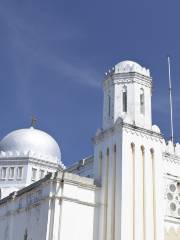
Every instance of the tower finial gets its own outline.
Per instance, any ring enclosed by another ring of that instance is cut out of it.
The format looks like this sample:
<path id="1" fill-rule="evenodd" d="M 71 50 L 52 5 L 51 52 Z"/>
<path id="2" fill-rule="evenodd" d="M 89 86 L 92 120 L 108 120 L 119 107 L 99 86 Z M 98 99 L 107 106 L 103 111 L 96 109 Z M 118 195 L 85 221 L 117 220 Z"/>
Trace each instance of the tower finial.
<path id="1" fill-rule="evenodd" d="M 169 84 L 169 90 L 170 106 L 170 112 L 171 128 L 171 138 L 173 145 L 174 143 L 174 134 L 173 119 L 173 107 L 172 94 L 172 90 L 171 75 L 171 69 L 170 56 L 166 57 L 168 58 L 168 68 Z"/>
<path id="2" fill-rule="evenodd" d="M 37 118 L 33 115 L 32 114 L 31 123 L 31 127 L 35 128 L 37 122 Z"/>

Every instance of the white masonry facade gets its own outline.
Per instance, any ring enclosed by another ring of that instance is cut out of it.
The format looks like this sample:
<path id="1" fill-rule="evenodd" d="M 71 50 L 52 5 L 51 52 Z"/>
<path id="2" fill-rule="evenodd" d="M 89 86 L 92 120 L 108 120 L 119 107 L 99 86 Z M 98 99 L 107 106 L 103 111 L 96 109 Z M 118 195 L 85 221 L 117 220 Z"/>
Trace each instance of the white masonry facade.
<path id="1" fill-rule="evenodd" d="M 33 128 L 16 130 L 10 133 L 0 141 L 0 188 L 1 192 L 0 209 L 0 240 L 71 240 L 180 240 L 180 146 L 177 142 L 174 146 L 171 141 L 166 142 L 158 126 L 152 123 L 152 109 L 151 105 L 152 89 L 152 79 L 149 70 L 132 61 L 124 61 L 117 64 L 106 76 L 103 82 L 104 99 L 103 106 L 103 120 L 102 127 L 98 129 L 93 139 L 94 153 L 69 167 L 65 167 L 61 158 L 61 152 L 59 146 L 55 140 L 45 132 Z"/>

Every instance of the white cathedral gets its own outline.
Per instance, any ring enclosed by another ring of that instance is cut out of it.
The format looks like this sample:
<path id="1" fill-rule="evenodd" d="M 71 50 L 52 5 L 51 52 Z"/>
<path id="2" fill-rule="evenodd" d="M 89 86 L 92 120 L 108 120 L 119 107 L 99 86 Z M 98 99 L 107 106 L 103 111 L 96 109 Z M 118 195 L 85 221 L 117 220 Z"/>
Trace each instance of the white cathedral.
<path id="1" fill-rule="evenodd" d="M 178 143 L 174 145 L 171 141 L 166 142 L 158 126 L 152 124 L 151 108 L 152 80 L 149 70 L 132 61 L 124 61 L 115 65 L 112 71 L 107 74 L 103 82 L 104 99 L 103 110 L 103 120 L 102 127 L 98 129 L 93 139 L 94 153 L 89 157 L 83 159 L 69 167 L 65 167 L 62 162 L 60 148 L 54 139 L 46 133 L 32 127 L 11 132 L 0 141 L 0 191 L 1 195 L 0 206 L 0 240 L 180 240 L 180 147 Z"/>

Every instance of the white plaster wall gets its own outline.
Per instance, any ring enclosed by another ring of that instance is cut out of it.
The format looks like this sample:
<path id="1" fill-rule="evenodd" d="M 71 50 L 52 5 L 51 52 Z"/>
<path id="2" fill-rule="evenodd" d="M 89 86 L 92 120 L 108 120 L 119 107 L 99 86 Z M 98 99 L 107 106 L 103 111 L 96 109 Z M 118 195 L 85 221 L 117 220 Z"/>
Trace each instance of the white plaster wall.
<path id="1" fill-rule="evenodd" d="M 114 122 L 114 90 L 115 90 L 114 88 L 113 81 L 110 79 L 104 81 L 104 90 L 103 107 L 103 128 L 106 129 L 112 126 Z M 109 95 L 110 97 L 110 116 L 109 113 Z"/>
<path id="2" fill-rule="evenodd" d="M 121 196 L 122 183 L 121 179 L 122 167 L 122 134 L 121 128 L 117 128 L 112 134 L 108 133 L 103 137 L 101 141 L 97 141 L 95 145 L 94 158 L 94 165 L 95 177 L 96 181 L 100 184 L 101 188 L 97 190 L 96 195 L 99 208 L 97 206 L 95 212 L 97 221 L 99 221 L 96 227 L 95 235 L 95 239 L 100 240 L 108 239 L 109 240 L 114 238 L 119 239 L 121 232 Z M 102 152 L 102 169 L 100 172 L 100 164 L 99 153 Z M 116 161 L 114 154 L 114 147 L 116 144 Z M 107 159 L 107 149 L 109 149 L 109 162 Z"/>
<path id="3" fill-rule="evenodd" d="M 14 200 L 12 200 L 4 204 L 0 205 L 0 235 L 2 240 L 24 239 L 25 232 L 27 231 L 28 239 L 37 240 L 46 239 L 47 219 L 49 209 L 48 205 L 48 201 L 36 201 L 33 195 L 36 192 L 32 192 L 24 195 Z M 34 202 L 35 203 L 29 203 Z"/>
<path id="4" fill-rule="evenodd" d="M 69 239 L 78 240 L 85 240 L 83 239 L 89 240 L 93 240 L 93 228 L 94 212 L 94 208 L 90 206 L 85 205 L 76 203 L 69 201 L 63 201 L 62 203 L 61 224 L 60 239 L 65 240 Z"/>
<path id="5" fill-rule="evenodd" d="M 142 129 L 133 128 L 133 126 L 128 126 L 115 125 L 113 130 L 107 130 L 100 136 L 96 138 L 94 157 L 95 161 L 94 160 L 95 179 L 101 183 L 101 188 L 97 193 L 98 195 L 100 190 L 100 198 L 97 200 L 100 201 L 99 226 L 98 233 L 95 239 L 101 240 L 108 239 L 106 240 L 119 239 L 124 239 L 133 240 L 133 234 L 135 239 L 144 240 L 144 236 L 147 240 L 158 239 L 163 239 L 164 230 L 163 213 L 163 165 L 162 155 L 164 140 L 156 134 L 153 134 Z M 134 187 L 133 184 L 133 169 L 132 160 L 131 143 L 135 143 L 135 159 L 134 166 L 135 176 Z M 99 176 L 99 152 L 102 151 L 103 158 L 102 161 L 102 176 Z M 141 147 L 143 145 L 145 150 L 144 169 L 144 188 L 143 185 L 143 165 Z M 116 143 L 116 172 L 114 172 L 114 168 L 113 147 Z M 153 169 L 150 149 L 154 148 L 154 167 Z M 108 167 L 106 152 L 109 147 L 109 165 Z M 135 191 L 134 202 L 132 201 L 133 197 L 133 191 Z M 133 207 L 134 209 L 134 221 L 133 218 Z M 153 184 L 153 178 L 154 180 L 154 187 Z"/>
<path id="6" fill-rule="evenodd" d="M 135 210 L 135 228 L 134 233 L 136 238 L 140 240 L 144 240 L 144 236 L 146 236 L 146 239 L 155 239 L 155 235 L 157 239 L 163 239 L 163 172 L 162 163 L 163 165 L 162 156 L 162 144 L 161 140 L 156 137 L 152 137 L 145 134 L 134 131 L 124 129 L 123 134 L 123 146 L 122 169 L 122 230 L 121 235 L 122 239 L 128 236 L 128 239 L 133 239 L 133 224 L 132 220 L 133 216 L 132 212 L 133 208 L 132 196 L 133 192 L 132 185 L 133 185 L 132 172 L 132 168 L 131 143 L 135 143 L 135 161 L 134 165 L 135 167 L 135 200 L 134 204 Z M 152 168 L 150 150 L 152 148 L 154 149 L 154 153 L 155 159 L 154 158 L 155 167 L 154 165 L 155 197 L 156 210 L 155 213 L 155 222 L 153 216 L 153 193 Z M 145 151 L 144 172 L 144 191 L 143 188 L 143 170 L 142 159 L 141 146 L 144 146 Z M 145 212 L 143 212 L 143 203 L 144 207 Z M 144 204 L 143 201 L 143 196 L 144 198 Z"/>
<path id="7" fill-rule="evenodd" d="M 94 194 L 94 190 L 93 192 L 92 190 L 81 187 L 75 185 L 65 184 L 64 188 L 63 189 L 63 196 L 68 196 L 68 198 L 70 198 L 78 200 L 85 202 L 94 203 L 94 198 L 95 198 Z"/>
<path id="8" fill-rule="evenodd" d="M 0 202 L 0 240 L 6 240 L 23 239 L 27 230 L 28 239 L 37 240 L 65 240 L 70 239 L 85 240 L 83 239 L 93 240 L 95 196 L 95 185 L 93 185 L 93 179 L 86 178 L 67 173 L 66 172 L 64 182 L 62 185 L 62 173 L 59 173 L 58 177 L 53 178 L 56 174 L 49 180 L 42 180 L 42 183 L 36 187 L 38 183 L 28 187 L 26 191 L 21 195 L 15 195 L 5 201 L 5 199 Z"/>

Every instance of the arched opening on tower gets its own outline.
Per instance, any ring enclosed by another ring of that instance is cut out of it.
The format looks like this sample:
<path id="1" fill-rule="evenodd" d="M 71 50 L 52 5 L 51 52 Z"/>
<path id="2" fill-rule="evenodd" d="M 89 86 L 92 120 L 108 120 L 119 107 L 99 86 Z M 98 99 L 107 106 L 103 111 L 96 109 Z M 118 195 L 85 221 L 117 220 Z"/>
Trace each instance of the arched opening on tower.
<path id="1" fill-rule="evenodd" d="M 123 104 L 123 112 L 125 112 L 126 114 L 127 110 L 127 88 L 125 85 L 123 88 L 122 96 L 123 100 L 122 98 Z"/>
<path id="2" fill-rule="evenodd" d="M 144 94 L 144 90 L 142 87 L 140 90 L 140 113 L 143 114 L 145 113 L 145 101 Z"/>

